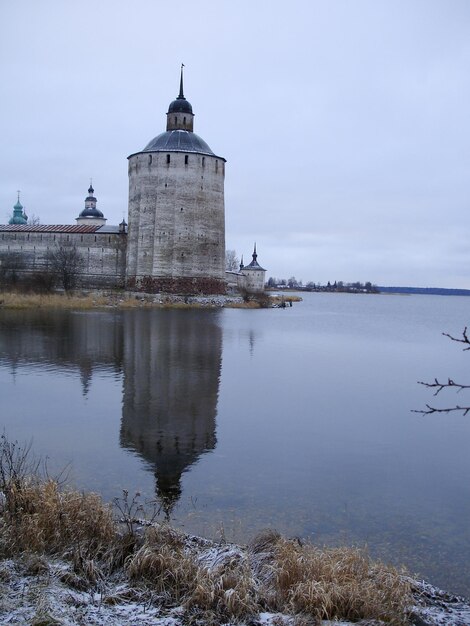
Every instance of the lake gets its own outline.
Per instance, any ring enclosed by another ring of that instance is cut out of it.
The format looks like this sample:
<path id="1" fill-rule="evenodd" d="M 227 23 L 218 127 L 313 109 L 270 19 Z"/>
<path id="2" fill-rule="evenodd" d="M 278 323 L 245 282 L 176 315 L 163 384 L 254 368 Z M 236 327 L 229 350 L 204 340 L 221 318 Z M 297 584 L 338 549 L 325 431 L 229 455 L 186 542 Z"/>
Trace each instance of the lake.
<path id="1" fill-rule="evenodd" d="M 1 426 L 11 440 L 31 442 L 35 454 L 44 458 L 51 475 L 67 465 L 69 479 L 77 488 L 100 492 L 110 502 L 124 490 L 156 502 L 161 516 L 187 532 L 244 543 L 265 527 L 322 544 L 367 545 L 371 554 L 393 564 L 401 564 L 445 589 L 470 596 L 470 417 L 459 413 L 424 415 L 411 412 L 433 402 L 440 406 L 470 403 L 470 394 L 445 390 L 436 398 L 416 381 L 451 378 L 457 382 L 470 383 L 470 354 L 441 334 L 445 331 L 459 337 L 470 320 L 470 298 L 446 297 L 305 293 L 303 302 L 286 309 L 48 311 L 0 311 L 0 362 Z"/>

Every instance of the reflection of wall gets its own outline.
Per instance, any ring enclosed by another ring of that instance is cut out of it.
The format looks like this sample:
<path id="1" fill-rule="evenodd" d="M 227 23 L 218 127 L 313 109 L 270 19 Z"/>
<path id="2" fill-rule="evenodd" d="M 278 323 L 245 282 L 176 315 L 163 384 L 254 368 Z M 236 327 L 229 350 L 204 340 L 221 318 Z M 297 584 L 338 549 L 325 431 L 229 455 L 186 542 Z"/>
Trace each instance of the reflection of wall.
<path id="1" fill-rule="evenodd" d="M 123 337 L 121 318 L 116 314 L 105 315 L 101 312 L 76 313 L 67 311 L 3 310 L 0 317 L 0 362 L 7 363 L 13 368 L 24 363 L 35 365 L 51 364 L 65 368 L 79 368 L 85 394 L 95 367 L 111 368 L 117 372 L 121 370 Z"/>
<path id="2" fill-rule="evenodd" d="M 166 512 L 170 511 L 180 496 L 181 490 L 181 474 L 205 452 L 214 448 L 216 443 L 215 422 L 221 362 L 222 338 L 221 330 L 217 323 L 217 312 L 187 310 L 179 311 L 130 311 L 124 318 L 125 345 L 124 352 L 124 390 L 121 441 L 122 446 L 135 450 L 146 460 L 155 467 L 157 494 Z"/>

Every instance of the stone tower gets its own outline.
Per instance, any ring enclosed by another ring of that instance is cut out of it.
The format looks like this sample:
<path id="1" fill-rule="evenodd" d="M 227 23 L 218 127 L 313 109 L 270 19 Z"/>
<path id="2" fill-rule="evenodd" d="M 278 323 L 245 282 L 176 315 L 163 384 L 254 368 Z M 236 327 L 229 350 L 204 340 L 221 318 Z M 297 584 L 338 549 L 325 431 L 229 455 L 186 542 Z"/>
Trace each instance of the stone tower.
<path id="1" fill-rule="evenodd" d="M 239 272 L 245 276 L 244 288 L 250 293 L 260 293 L 264 291 L 265 279 L 266 270 L 259 265 L 257 259 L 256 242 L 254 245 L 254 250 L 252 256 L 252 260 L 246 267 L 243 263 L 243 257 L 241 261 Z"/>
<path id="2" fill-rule="evenodd" d="M 194 115 L 191 104 L 185 98 L 183 88 L 183 73 L 181 69 L 179 97 L 170 103 L 167 115 L 166 131 L 158 135 L 142 151 L 129 155 L 129 215 L 126 282 L 128 288 L 150 292 L 163 292 L 187 294 L 201 293 L 212 294 L 225 293 L 225 241 L 224 190 L 225 158 L 216 155 L 204 141 L 193 132 Z"/>

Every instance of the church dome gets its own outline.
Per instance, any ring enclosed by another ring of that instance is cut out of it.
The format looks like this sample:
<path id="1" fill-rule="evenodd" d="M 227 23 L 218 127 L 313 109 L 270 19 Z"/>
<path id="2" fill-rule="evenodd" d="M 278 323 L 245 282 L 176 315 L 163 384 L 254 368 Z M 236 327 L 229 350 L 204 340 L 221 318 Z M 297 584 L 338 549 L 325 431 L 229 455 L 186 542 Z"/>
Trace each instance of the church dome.
<path id="1" fill-rule="evenodd" d="M 78 224 L 88 223 L 88 220 L 100 220 L 99 222 L 95 222 L 95 224 L 100 223 L 102 224 L 106 222 L 104 215 L 96 206 L 97 200 L 94 194 L 94 189 L 91 183 L 88 189 L 88 195 L 85 200 L 85 208 L 81 211 L 79 215 L 76 219 Z"/>
<path id="2" fill-rule="evenodd" d="M 95 207 L 88 207 L 84 209 L 83 209 L 79 215 L 79 217 L 101 218 L 101 220 L 104 216 L 104 214 L 99 210 Z"/>
<path id="3" fill-rule="evenodd" d="M 184 113 L 193 114 L 192 105 L 183 97 L 178 97 L 177 99 L 171 102 L 169 106 L 168 113 L 177 113 L 179 112 Z"/>
<path id="4" fill-rule="evenodd" d="M 188 152 L 192 152 L 216 156 L 205 141 L 193 132 L 182 130 L 170 130 L 162 133 L 150 141 L 148 145 L 144 148 L 143 152 L 165 152 L 169 151 Z"/>
<path id="5" fill-rule="evenodd" d="M 13 216 L 10 218 L 9 223 L 11 225 L 23 225 L 27 224 L 27 217 L 24 211 L 23 205 L 20 203 L 19 196 L 19 191 L 18 193 L 18 199 L 16 203 L 13 208 Z"/>
<path id="6" fill-rule="evenodd" d="M 96 218 L 103 219 L 104 215 L 101 211 L 96 208 L 96 204 L 97 200 L 94 196 L 94 189 L 91 183 L 88 189 L 88 194 L 89 194 L 85 200 L 85 207 L 79 215 L 79 218 L 85 217 L 92 218 Z"/>

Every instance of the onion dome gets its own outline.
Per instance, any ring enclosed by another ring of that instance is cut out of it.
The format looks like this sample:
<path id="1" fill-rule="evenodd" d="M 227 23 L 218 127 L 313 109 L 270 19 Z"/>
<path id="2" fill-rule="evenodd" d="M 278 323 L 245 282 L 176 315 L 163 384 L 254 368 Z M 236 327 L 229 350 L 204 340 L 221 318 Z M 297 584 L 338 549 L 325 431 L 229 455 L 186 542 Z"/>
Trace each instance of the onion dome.
<path id="1" fill-rule="evenodd" d="M 88 195 L 85 200 L 85 207 L 76 219 L 78 225 L 82 225 L 89 224 L 97 226 L 103 226 L 107 221 L 103 214 L 96 206 L 97 200 L 94 194 L 94 190 L 91 182 L 88 191 Z"/>
<path id="2" fill-rule="evenodd" d="M 28 219 L 24 211 L 23 205 L 20 203 L 20 199 L 19 197 L 20 193 L 18 190 L 18 198 L 16 203 L 13 208 L 13 216 L 10 218 L 9 223 L 11 225 L 26 225 Z"/>
<path id="3" fill-rule="evenodd" d="M 94 196 L 94 190 L 91 184 L 88 190 L 88 195 L 85 200 L 85 207 L 79 215 L 79 218 L 94 218 L 103 219 L 104 217 L 103 213 L 99 210 L 96 207 L 97 200 Z"/>

